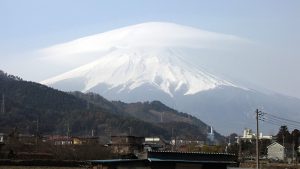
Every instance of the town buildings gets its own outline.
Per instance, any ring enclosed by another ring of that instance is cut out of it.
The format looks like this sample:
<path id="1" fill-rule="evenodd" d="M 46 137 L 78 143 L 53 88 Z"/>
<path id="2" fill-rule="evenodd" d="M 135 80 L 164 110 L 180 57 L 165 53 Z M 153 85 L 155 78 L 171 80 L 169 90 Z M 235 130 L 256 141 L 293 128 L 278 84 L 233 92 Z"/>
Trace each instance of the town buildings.
<path id="1" fill-rule="evenodd" d="M 239 143 L 241 141 L 247 141 L 251 142 L 256 139 L 256 134 L 252 132 L 252 130 L 248 128 L 245 128 L 243 131 L 243 135 L 241 136 L 239 136 L 235 139 L 237 139 L 237 143 Z M 261 132 L 259 135 L 259 139 L 262 140 L 272 140 L 273 138 L 273 136 L 263 135 Z"/>

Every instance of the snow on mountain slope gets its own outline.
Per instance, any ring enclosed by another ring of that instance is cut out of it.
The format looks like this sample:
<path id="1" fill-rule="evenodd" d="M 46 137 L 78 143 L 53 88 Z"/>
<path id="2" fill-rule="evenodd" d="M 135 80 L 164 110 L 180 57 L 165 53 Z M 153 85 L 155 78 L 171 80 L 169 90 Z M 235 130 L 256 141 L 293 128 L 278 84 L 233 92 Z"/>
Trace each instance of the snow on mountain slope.
<path id="1" fill-rule="evenodd" d="M 192 48 L 225 48 L 226 44 L 222 45 L 225 40 L 228 43 L 234 43 L 242 40 L 235 36 L 219 34 L 170 23 L 151 22 L 127 27 L 95 35 L 58 45 L 43 50 L 41 51 L 51 56 L 70 57 L 75 55 L 79 55 L 83 57 L 93 52 L 99 52 L 98 59 L 90 63 L 63 74 L 40 82 L 50 86 L 55 86 L 55 83 L 66 80 L 79 79 L 81 88 L 76 89 L 85 92 L 100 84 L 105 84 L 109 86 L 109 89 L 118 88 L 120 92 L 123 90 L 131 90 L 145 84 L 149 84 L 173 97 L 174 93 L 182 90 L 184 95 L 194 94 L 201 91 L 212 89 L 221 85 L 230 86 L 236 86 L 231 83 L 220 79 L 202 70 L 185 60 L 185 50 Z"/>
<path id="2" fill-rule="evenodd" d="M 85 79 L 81 82 L 84 83 L 84 88 L 78 89 L 84 92 L 87 91 L 101 83 L 105 84 L 112 88 L 120 87 L 120 91 L 125 90 L 132 90 L 144 84 L 148 83 L 155 87 L 172 96 L 177 90 L 184 90 L 184 95 L 194 94 L 201 91 L 212 89 L 220 85 L 235 86 L 231 83 L 220 79 L 204 71 L 198 69 L 197 67 L 187 63 L 180 55 L 180 53 L 172 49 L 160 49 L 162 50 L 154 49 L 119 49 L 111 52 L 107 55 L 93 62 L 50 79 L 41 82 L 51 86 L 60 81 L 68 79 L 79 79 L 77 78 Z"/>

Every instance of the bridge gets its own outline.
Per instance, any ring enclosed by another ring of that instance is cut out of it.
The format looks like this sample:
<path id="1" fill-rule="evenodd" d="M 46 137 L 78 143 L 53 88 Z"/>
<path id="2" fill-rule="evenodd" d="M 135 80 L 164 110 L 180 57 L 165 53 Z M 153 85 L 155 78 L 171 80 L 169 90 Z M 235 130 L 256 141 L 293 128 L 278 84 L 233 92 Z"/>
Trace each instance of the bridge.
<path id="1" fill-rule="evenodd" d="M 142 159 L 124 159 L 102 160 L 93 160 L 89 161 L 93 169 L 136 169 L 225 169 L 230 166 L 238 166 L 238 160 L 237 156 L 233 154 L 219 153 L 190 152 L 184 152 L 162 151 L 151 151 L 147 153 L 146 158 Z"/>

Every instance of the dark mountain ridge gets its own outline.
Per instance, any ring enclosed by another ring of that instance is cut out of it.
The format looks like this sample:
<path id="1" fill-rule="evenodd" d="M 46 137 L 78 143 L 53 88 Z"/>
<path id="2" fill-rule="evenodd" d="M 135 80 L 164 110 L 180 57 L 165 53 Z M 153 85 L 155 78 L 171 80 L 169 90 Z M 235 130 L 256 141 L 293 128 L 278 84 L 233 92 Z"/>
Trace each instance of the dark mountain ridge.
<path id="1" fill-rule="evenodd" d="M 111 134 L 118 135 L 123 134 L 129 134 L 129 127 L 132 131 L 131 135 L 146 136 L 160 136 L 166 139 L 170 139 L 172 135 L 172 131 L 177 137 L 194 139 L 205 140 L 208 130 L 208 126 L 200 120 L 192 116 L 185 113 L 180 113 L 172 109 L 157 101 L 140 103 L 142 102 L 128 104 L 118 101 L 111 102 L 99 95 L 92 93 L 85 94 L 80 92 L 67 93 L 33 82 L 25 81 L 18 77 L 9 75 L 0 70 L 0 86 L 1 102 L 2 104 L 4 98 L 4 106 L 1 104 L 1 110 L 3 106 L 5 111 L 1 111 L 0 128 L 1 132 L 8 132 L 14 128 L 18 128 L 19 132 L 35 134 L 37 131 L 36 124 L 39 120 L 39 126 L 38 130 L 39 134 L 57 134 L 66 135 L 69 130 L 71 135 L 91 135 L 92 130 L 96 131 L 96 135 L 107 136 Z M 216 133 L 216 138 L 221 141 L 223 137 Z"/>

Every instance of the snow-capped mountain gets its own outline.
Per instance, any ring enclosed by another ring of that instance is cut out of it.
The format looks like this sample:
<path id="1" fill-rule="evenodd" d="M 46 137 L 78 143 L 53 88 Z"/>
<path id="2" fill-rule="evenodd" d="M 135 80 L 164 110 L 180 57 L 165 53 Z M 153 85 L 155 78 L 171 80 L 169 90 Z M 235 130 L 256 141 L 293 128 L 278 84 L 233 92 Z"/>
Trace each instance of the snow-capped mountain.
<path id="1" fill-rule="evenodd" d="M 191 95 L 203 91 L 215 88 L 219 86 L 234 86 L 232 83 L 225 81 L 197 68 L 197 67 L 187 63 L 180 55 L 180 53 L 172 49 L 139 49 L 141 48 L 133 49 L 117 49 L 111 52 L 107 55 L 93 62 L 50 79 L 43 81 L 42 83 L 49 85 L 60 83 L 65 80 L 76 79 L 81 79 L 75 83 L 82 87 L 76 89 L 85 92 L 92 91 L 100 84 L 104 84 L 107 86 L 107 90 L 118 89 L 117 92 L 119 93 L 126 90 L 133 90 L 142 86 L 148 84 L 172 97 L 179 92 L 184 95 Z"/>
<path id="2" fill-rule="evenodd" d="M 83 38 L 67 43 L 54 46 L 43 50 L 44 53 L 56 54 L 66 57 L 81 54 L 83 58 L 90 53 L 95 52 L 101 53 L 95 61 L 63 74 L 41 82 L 44 84 L 51 85 L 63 81 L 71 79 L 80 79 L 77 90 L 86 92 L 91 90 L 100 84 L 106 84 L 109 89 L 118 88 L 119 92 L 126 90 L 132 90 L 142 85 L 149 84 L 173 97 L 176 92 L 180 92 L 185 95 L 194 94 L 201 91 L 212 89 L 221 85 L 234 86 L 233 84 L 224 80 L 218 78 L 200 69 L 192 64 L 187 62 L 185 51 L 190 48 L 214 48 L 226 40 L 230 42 L 241 41 L 238 37 L 214 33 L 171 23 L 151 22 L 127 27 Z"/>
<path id="3" fill-rule="evenodd" d="M 111 100 L 121 100 L 127 102 L 146 101 L 159 100 L 171 107 L 195 115 L 206 122 L 213 125 L 216 129 L 224 133 L 231 131 L 239 131 L 244 127 L 253 126 L 253 113 L 255 109 L 263 107 L 268 110 L 277 112 L 282 110 L 285 112 L 292 114 L 296 108 L 300 108 L 296 103 L 291 105 L 288 101 L 278 102 L 283 96 L 276 96 L 260 93 L 254 90 L 251 90 L 215 76 L 207 72 L 195 64 L 188 60 L 188 51 L 192 49 L 226 49 L 237 44 L 244 43 L 247 41 L 232 35 L 227 35 L 205 31 L 190 27 L 169 23 L 151 22 L 127 27 L 103 33 L 82 38 L 62 44 L 57 45 L 41 50 L 42 53 L 48 56 L 53 56 L 69 58 L 84 57 L 91 54 L 96 55 L 96 59 L 92 62 L 79 67 L 62 74 L 40 82 L 43 84 L 66 91 L 70 91 L 77 90 L 85 92 L 96 92 Z"/>

